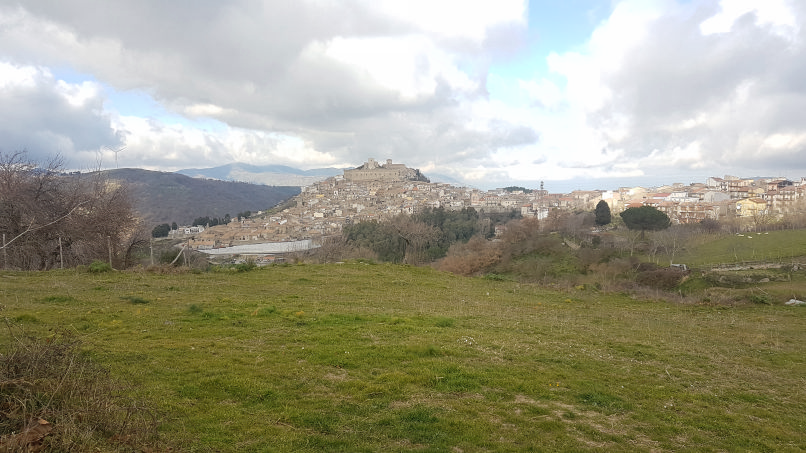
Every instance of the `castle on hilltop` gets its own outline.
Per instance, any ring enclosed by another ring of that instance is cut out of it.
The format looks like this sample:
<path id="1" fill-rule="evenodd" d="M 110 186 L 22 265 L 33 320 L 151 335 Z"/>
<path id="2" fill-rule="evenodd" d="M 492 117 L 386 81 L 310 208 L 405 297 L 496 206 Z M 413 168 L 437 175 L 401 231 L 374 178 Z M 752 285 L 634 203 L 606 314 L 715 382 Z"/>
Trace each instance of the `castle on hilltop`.
<path id="1" fill-rule="evenodd" d="M 386 164 L 380 165 L 374 158 L 370 158 L 363 165 L 354 169 L 344 170 L 344 180 L 355 182 L 362 181 L 414 181 L 431 182 L 417 169 L 412 169 L 403 164 L 394 164 L 391 159 L 387 159 Z"/>

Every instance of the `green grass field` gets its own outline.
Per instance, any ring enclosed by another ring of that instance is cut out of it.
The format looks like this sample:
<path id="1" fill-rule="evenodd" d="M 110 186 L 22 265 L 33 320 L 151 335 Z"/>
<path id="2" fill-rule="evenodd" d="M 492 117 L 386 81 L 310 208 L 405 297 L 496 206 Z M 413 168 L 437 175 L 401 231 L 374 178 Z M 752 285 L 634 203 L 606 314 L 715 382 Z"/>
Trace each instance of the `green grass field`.
<path id="1" fill-rule="evenodd" d="M 135 272 L 85 273 L 77 270 L 35 273 L 0 272 L 0 302 L 5 319 L 29 333 L 47 338 L 62 328 L 77 333 L 87 353 L 159 410 L 161 438 L 177 451 L 367 451 L 475 452 L 480 451 L 801 451 L 806 447 L 806 308 L 772 305 L 713 306 L 637 300 L 629 296 L 584 290 L 557 292 L 516 282 L 463 278 L 425 268 L 352 262 L 343 264 L 276 266 L 249 271 L 170 274 Z"/>
<path id="2" fill-rule="evenodd" d="M 746 261 L 771 261 L 786 262 L 795 258 L 803 258 L 806 254 L 806 229 L 798 230 L 783 230 L 757 233 L 752 232 L 730 235 L 724 235 L 714 240 L 708 237 L 702 238 L 693 238 L 692 243 L 687 246 L 683 254 L 675 258 L 676 262 L 687 263 L 692 267 L 708 266 Z"/>

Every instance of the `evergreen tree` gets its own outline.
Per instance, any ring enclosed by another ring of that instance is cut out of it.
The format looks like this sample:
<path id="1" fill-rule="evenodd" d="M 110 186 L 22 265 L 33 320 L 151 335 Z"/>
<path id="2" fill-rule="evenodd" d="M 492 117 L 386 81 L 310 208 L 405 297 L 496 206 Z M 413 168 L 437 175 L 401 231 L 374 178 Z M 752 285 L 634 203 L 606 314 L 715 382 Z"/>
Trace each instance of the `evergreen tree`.
<path id="1" fill-rule="evenodd" d="M 168 236 L 171 229 L 169 224 L 165 223 L 164 223 L 157 226 L 152 229 L 152 237 L 157 238 L 163 237 L 167 237 Z"/>
<path id="2" fill-rule="evenodd" d="M 595 211 L 595 224 L 598 226 L 602 226 L 610 224 L 612 220 L 611 211 L 608 203 L 601 199 L 596 206 Z"/>
<path id="3" fill-rule="evenodd" d="M 649 206 L 642 206 L 627 209 L 620 214 L 626 225 L 631 230 L 640 230 L 642 240 L 646 230 L 660 230 L 668 228 L 671 224 L 669 217 L 664 213 L 653 207 Z"/>

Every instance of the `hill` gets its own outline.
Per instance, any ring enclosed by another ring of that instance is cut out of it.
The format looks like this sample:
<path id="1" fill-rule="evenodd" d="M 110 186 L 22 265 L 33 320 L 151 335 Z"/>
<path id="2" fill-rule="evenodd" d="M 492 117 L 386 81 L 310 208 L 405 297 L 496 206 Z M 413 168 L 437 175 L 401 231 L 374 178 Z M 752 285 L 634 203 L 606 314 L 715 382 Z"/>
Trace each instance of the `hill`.
<path id="1" fill-rule="evenodd" d="M 182 174 L 126 168 L 105 171 L 110 179 L 126 182 L 130 187 L 138 212 L 151 224 L 169 223 L 190 224 L 195 218 L 207 216 L 213 217 L 236 216 L 239 212 L 264 210 L 272 207 L 300 193 L 300 188 L 289 186 L 270 186 L 245 183 L 193 178 Z"/>

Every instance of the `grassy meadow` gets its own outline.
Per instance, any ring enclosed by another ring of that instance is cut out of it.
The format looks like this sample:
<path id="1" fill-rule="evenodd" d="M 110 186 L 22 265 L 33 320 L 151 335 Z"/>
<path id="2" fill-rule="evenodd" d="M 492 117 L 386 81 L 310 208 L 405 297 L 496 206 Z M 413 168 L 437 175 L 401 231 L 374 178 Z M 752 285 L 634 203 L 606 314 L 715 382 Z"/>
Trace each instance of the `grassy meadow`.
<path id="1" fill-rule="evenodd" d="M 785 306 L 781 303 L 725 305 L 642 300 L 628 294 L 598 292 L 585 285 L 563 291 L 509 281 L 460 277 L 426 268 L 358 262 L 324 265 L 279 265 L 242 272 L 230 271 L 164 274 L 141 271 L 94 273 L 78 270 L 31 273 L 0 271 L 0 303 L 9 327 L 0 340 L 7 347 L 15 331 L 46 338 L 70 332 L 81 340 L 81 349 L 157 410 L 161 449 L 194 452 L 233 451 L 245 452 L 396 451 L 449 452 L 520 451 L 803 451 L 806 446 L 806 307 Z"/>
<path id="2" fill-rule="evenodd" d="M 806 230 L 802 229 L 795 230 L 783 230 L 764 232 L 751 232 L 729 235 L 720 235 L 715 238 L 707 235 L 690 238 L 690 242 L 681 255 L 674 259 L 680 262 L 690 263 L 694 267 L 704 267 L 729 263 L 756 261 L 786 262 L 792 259 L 802 258 L 806 253 Z"/>

